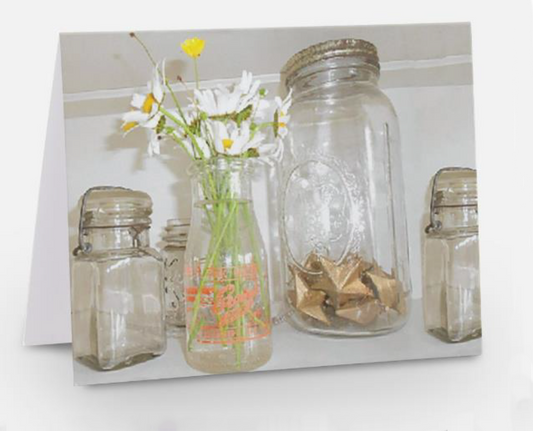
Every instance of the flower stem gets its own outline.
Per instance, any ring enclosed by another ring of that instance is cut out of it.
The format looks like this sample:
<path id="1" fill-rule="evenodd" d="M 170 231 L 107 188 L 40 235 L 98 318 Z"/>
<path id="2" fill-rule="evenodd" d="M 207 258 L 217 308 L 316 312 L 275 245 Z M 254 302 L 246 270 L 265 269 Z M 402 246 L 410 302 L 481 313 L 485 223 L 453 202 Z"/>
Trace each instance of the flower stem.
<path id="1" fill-rule="evenodd" d="M 196 57 L 193 58 L 194 69 L 195 81 L 196 85 L 196 89 L 199 89 L 199 77 L 198 66 L 198 62 Z"/>
<path id="2" fill-rule="evenodd" d="M 160 110 L 163 114 L 169 118 L 176 124 L 182 128 L 190 138 L 195 148 L 198 152 L 201 158 L 205 160 L 205 155 L 199 146 L 197 142 L 196 137 L 191 131 L 187 124 L 183 122 L 178 119 L 171 113 L 167 110 L 164 107 L 160 106 Z"/>
<path id="3" fill-rule="evenodd" d="M 220 232 L 216 236 L 216 241 L 214 247 L 207 260 L 203 269 L 200 282 L 193 305 L 193 313 L 191 321 L 191 334 L 195 333 L 199 330 L 196 327 L 199 322 L 197 322 L 202 290 L 204 286 L 209 268 L 211 268 L 220 247 L 225 234 L 232 220 L 235 211 L 237 207 L 237 203 L 232 201 L 231 208 L 225 222 Z M 192 344 L 194 338 L 190 336 L 188 343 L 188 349 L 191 350 Z"/>

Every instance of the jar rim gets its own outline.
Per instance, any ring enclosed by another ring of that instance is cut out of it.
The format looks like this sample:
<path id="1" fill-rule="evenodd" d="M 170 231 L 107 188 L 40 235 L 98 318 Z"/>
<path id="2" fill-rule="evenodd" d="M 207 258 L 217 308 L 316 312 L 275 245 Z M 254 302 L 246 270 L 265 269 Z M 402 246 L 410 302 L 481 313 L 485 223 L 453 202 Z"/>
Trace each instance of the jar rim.
<path id="1" fill-rule="evenodd" d="M 217 156 L 206 159 L 197 159 L 193 161 L 187 170 L 189 175 L 193 176 L 206 170 L 217 171 L 236 169 L 240 168 L 244 171 L 250 171 L 253 167 L 253 163 L 256 158 L 229 157 L 227 156 Z"/>
<path id="2" fill-rule="evenodd" d="M 434 203 L 434 208 L 465 207 L 476 207 L 478 202 L 477 191 L 477 174 L 475 169 L 467 168 L 443 168 L 434 177 L 433 195 Z"/>
<path id="3" fill-rule="evenodd" d="M 83 216 L 83 228 L 90 228 L 113 227 L 140 225 L 150 225 L 153 204 L 150 196 L 146 193 L 142 191 L 110 187 L 109 188 L 92 190 L 86 199 Z"/>
<path id="4" fill-rule="evenodd" d="M 166 220 L 167 224 L 164 229 L 163 240 L 167 241 L 182 240 L 187 240 L 188 235 L 190 228 L 190 219 L 180 218 Z"/>
<path id="5" fill-rule="evenodd" d="M 343 39 L 329 40 L 312 45 L 297 52 L 288 60 L 281 70 L 281 74 L 286 84 L 289 82 L 294 75 L 304 68 L 315 63 L 333 58 L 350 57 L 356 57 L 363 60 L 365 63 L 375 67 L 379 72 L 380 66 L 378 52 L 376 46 L 372 43 L 363 39 L 348 38 Z"/>

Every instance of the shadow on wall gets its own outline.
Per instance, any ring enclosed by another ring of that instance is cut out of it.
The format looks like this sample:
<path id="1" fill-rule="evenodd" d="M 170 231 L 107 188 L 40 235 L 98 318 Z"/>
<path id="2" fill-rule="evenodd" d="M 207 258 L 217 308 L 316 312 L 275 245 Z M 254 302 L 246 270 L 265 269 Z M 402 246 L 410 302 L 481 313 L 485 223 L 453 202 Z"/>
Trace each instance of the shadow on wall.
<path id="1" fill-rule="evenodd" d="M 170 184 L 165 184 L 165 188 L 170 186 L 171 194 L 177 198 L 172 201 L 173 209 L 171 213 L 173 217 L 186 218 L 190 216 L 190 208 L 191 196 L 190 183 L 186 168 L 190 163 L 186 154 L 170 141 L 161 141 L 161 154 L 156 156 L 163 168 L 171 172 L 175 180 Z M 135 155 L 132 165 L 127 169 L 132 173 L 146 170 L 146 161 L 150 157 L 147 150 L 149 139 L 148 133 L 143 130 L 136 130 L 125 137 L 120 131 L 121 120 L 117 119 L 115 128 L 117 132 L 108 136 L 106 140 L 106 151 L 115 153 L 127 150 L 135 150 Z M 78 245 L 78 229 L 82 196 L 78 196 L 77 206 L 69 211 L 68 218 L 70 228 L 69 233 L 69 253 Z M 127 179 L 118 183 L 94 184 L 90 186 L 119 186 L 142 190 L 152 194 L 148 191 L 128 183 Z M 161 238 L 164 226 L 160 226 L 161 232 L 156 232 L 157 238 Z M 157 202 L 154 202 L 154 212 L 158 209 Z M 156 246 L 161 245 L 156 242 Z"/>
<path id="2" fill-rule="evenodd" d="M 160 143 L 161 155 L 155 155 L 161 162 L 176 178 L 176 182 L 171 185 L 172 193 L 182 201 L 191 202 L 191 198 L 190 183 L 186 167 L 190 166 L 190 161 L 187 155 L 173 142 L 169 140 L 162 140 Z M 135 160 L 131 168 L 132 173 L 133 172 L 145 169 L 145 160 L 149 157 L 148 152 L 148 148 L 149 136 L 147 131 L 141 130 L 137 130 L 127 135 L 127 139 L 125 139 L 123 133 L 118 132 L 109 136 L 106 143 L 108 151 L 122 151 L 126 149 L 136 149 L 136 154 Z M 174 213 L 181 217 L 186 215 L 178 213 L 177 198 L 176 200 L 176 207 Z M 116 130 L 120 131 L 121 121 L 117 120 Z"/>
<path id="3" fill-rule="evenodd" d="M 426 190 L 424 197 L 424 210 L 421 216 L 419 228 L 420 230 L 420 256 L 421 270 L 422 280 L 421 278 L 422 293 L 423 295 L 424 285 L 424 259 L 425 253 L 426 235 L 425 231 L 426 227 L 430 224 L 430 210 L 431 200 L 432 186 L 432 182 L 433 176 L 428 184 Z"/>

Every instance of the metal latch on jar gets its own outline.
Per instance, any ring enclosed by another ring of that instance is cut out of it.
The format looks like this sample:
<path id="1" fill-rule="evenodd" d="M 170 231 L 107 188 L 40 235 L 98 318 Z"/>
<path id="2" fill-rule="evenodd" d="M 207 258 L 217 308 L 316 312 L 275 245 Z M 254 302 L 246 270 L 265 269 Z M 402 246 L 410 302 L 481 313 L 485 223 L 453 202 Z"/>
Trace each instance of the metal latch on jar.
<path id="1" fill-rule="evenodd" d="M 85 241 L 85 236 L 86 228 L 84 224 L 86 210 L 86 206 L 88 198 L 92 192 L 102 190 L 131 190 L 131 189 L 119 186 L 95 186 L 86 190 L 82 197 L 81 204 L 78 228 L 78 245 L 72 252 L 75 257 L 80 253 L 90 254 L 92 250 L 92 244 Z M 138 237 L 142 231 L 143 231 L 148 227 L 145 225 L 139 225 L 137 226 L 107 226 L 114 228 L 127 227 L 132 235 L 134 243 L 134 245 L 138 243 Z"/>
<path id="2" fill-rule="evenodd" d="M 435 212 L 437 197 L 436 189 L 437 189 L 438 180 L 439 176 L 446 172 L 461 171 L 475 171 L 471 168 L 459 167 L 446 167 L 438 170 L 436 174 L 433 176 L 431 192 L 430 203 L 430 223 L 425 229 L 425 233 L 427 234 L 440 231 L 442 227 L 442 223 L 435 219 Z"/>

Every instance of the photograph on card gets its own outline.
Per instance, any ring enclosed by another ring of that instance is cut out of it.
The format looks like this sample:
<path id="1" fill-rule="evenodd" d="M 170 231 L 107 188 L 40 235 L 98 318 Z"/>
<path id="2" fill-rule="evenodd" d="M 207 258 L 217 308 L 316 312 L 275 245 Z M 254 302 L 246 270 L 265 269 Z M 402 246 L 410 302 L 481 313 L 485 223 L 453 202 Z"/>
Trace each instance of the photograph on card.
<path id="1" fill-rule="evenodd" d="M 62 34 L 61 44 L 68 196 L 72 334 L 75 383 L 81 385 L 326 366 L 479 355 L 481 351 L 481 322 L 471 37 L 469 23 L 442 24 Z"/>

